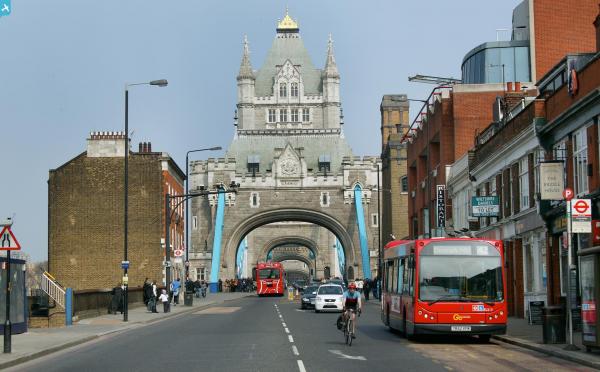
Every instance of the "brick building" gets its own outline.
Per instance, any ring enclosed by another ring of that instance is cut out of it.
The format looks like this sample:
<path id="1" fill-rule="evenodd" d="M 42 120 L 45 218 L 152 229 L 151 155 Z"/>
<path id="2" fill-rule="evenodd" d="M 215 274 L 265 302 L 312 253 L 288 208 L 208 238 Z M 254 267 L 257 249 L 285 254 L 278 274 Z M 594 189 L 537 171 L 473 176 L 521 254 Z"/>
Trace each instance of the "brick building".
<path id="1" fill-rule="evenodd" d="M 48 269 L 62 285 L 78 290 L 111 288 L 120 283 L 123 273 L 120 263 L 124 257 L 123 236 L 124 206 L 123 202 L 124 166 L 124 134 L 112 132 L 94 132 L 87 141 L 87 150 L 56 169 L 50 170 L 48 184 Z M 149 143 L 142 143 L 138 152 L 130 152 L 129 168 L 128 255 L 130 266 L 128 271 L 130 287 L 141 286 L 145 277 L 161 281 L 164 275 L 164 193 L 182 194 L 185 175 L 167 153 L 153 152 Z M 175 210 L 171 234 L 174 248 L 183 247 L 183 205 Z"/>
<path id="2" fill-rule="evenodd" d="M 406 95 L 384 95 L 380 106 L 381 118 L 382 150 L 382 166 L 381 203 L 381 229 L 382 243 L 385 244 L 392 239 L 392 235 L 399 239 L 408 238 L 408 187 L 407 164 L 406 143 L 402 141 L 408 129 L 409 117 L 409 102 Z"/>
<path id="3" fill-rule="evenodd" d="M 503 84 L 460 84 L 451 86 L 435 88 L 424 106 L 424 112 L 415 120 L 408 145 L 408 178 L 409 196 L 408 209 L 410 225 L 410 237 L 415 238 L 421 236 L 443 236 L 445 226 L 438 224 L 436 205 L 436 185 L 446 185 L 446 167 L 455 162 L 472 147 L 474 134 L 486 127 L 492 119 L 491 108 L 496 99 L 503 91 Z M 449 213 L 452 208 L 446 208 Z"/>

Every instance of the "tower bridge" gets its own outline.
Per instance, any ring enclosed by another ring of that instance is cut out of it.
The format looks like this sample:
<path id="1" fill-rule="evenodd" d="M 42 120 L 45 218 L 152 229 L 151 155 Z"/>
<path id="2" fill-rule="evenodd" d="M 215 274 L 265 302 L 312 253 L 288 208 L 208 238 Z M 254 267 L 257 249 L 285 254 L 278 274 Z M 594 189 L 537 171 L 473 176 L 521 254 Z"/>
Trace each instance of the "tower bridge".
<path id="1" fill-rule="evenodd" d="M 298 24 L 288 13 L 278 24 L 272 46 L 261 68 L 257 70 L 252 69 L 248 39 L 244 38 L 241 63 L 237 78 L 237 118 L 232 141 L 223 158 L 191 162 L 190 189 L 218 184 L 228 185 L 233 181 L 240 184 L 239 193 L 192 200 L 191 211 L 194 222 L 191 229 L 190 264 L 191 272 L 202 273 L 213 283 L 248 271 L 248 267 L 267 257 L 268 252 L 278 246 L 293 244 L 309 248 L 314 254 L 313 275 L 319 278 L 332 274 L 337 260 L 341 276 L 374 277 L 379 246 L 378 183 L 379 157 L 355 157 L 344 136 L 340 92 L 340 77 L 335 59 L 331 35 L 328 41 L 324 67 L 320 70 L 314 66 L 301 38 Z M 318 231 L 321 237 L 315 240 L 314 236 Z"/>

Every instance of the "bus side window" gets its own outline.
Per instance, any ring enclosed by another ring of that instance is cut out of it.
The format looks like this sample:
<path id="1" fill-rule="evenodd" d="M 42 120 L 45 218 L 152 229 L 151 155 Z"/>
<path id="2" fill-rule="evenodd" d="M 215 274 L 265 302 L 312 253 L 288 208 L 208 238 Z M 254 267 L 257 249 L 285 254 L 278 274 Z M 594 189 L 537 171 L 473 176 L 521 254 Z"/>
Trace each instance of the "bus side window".
<path id="1" fill-rule="evenodd" d="M 403 283 L 404 283 L 403 279 L 405 268 L 405 259 L 403 258 L 399 260 L 399 264 L 397 276 L 398 284 L 397 289 L 397 293 L 401 294 L 402 292 L 403 294 Z"/>
<path id="2" fill-rule="evenodd" d="M 386 267 L 387 265 L 386 278 L 386 291 L 390 292 L 392 287 L 392 274 L 393 270 L 392 261 L 388 261 Z"/>
<path id="3" fill-rule="evenodd" d="M 398 291 L 398 277 L 397 273 L 398 273 L 399 260 L 397 259 L 396 259 L 392 262 L 394 262 L 393 277 L 394 282 L 392 290 L 393 293 L 397 293 Z"/>
<path id="4" fill-rule="evenodd" d="M 414 266 L 414 256 L 411 256 L 409 259 L 409 279 L 408 277 L 409 285 L 409 295 L 413 295 L 414 283 L 414 275 L 415 271 Z"/>
<path id="5" fill-rule="evenodd" d="M 409 258 L 407 258 L 403 261 L 405 261 L 405 268 L 403 274 L 403 287 L 402 291 L 404 294 L 408 294 L 409 292 L 409 287 L 408 289 L 409 281 L 409 276 L 410 268 L 408 264 Z"/>

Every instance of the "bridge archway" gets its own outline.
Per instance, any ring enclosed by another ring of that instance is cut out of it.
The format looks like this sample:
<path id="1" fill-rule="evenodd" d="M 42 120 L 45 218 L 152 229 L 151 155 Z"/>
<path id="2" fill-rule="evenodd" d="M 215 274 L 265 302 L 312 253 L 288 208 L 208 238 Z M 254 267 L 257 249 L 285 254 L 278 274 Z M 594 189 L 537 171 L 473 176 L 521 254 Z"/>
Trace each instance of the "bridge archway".
<path id="1" fill-rule="evenodd" d="M 229 267 L 223 263 L 230 262 L 235 262 L 238 247 L 244 237 L 252 231 L 262 226 L 273 223 L 291 221 L 305 222 L 314 224 L 326 228 L 337 237 L 342 247 L 347 265 L 356 263 L 355 250 L 352 237 L 345 228 L 345 225 L 332 216 L 318 211 L 298 208 L 281 208 L 283 209 L 271 210 L 257 213 L 240 222 L 239 224 L 230 230 L 231 232 L 223 247 L 222 268 L 221 277 L 230 277 L 235 270 L 235 267 Z M 313 246 L 315 256 L 318 256 L 318 247 Z M 288 237 L 282 237 L 280 242 L 289 241 Z M 266 249 L 263 256 L 266 257 Z"/>

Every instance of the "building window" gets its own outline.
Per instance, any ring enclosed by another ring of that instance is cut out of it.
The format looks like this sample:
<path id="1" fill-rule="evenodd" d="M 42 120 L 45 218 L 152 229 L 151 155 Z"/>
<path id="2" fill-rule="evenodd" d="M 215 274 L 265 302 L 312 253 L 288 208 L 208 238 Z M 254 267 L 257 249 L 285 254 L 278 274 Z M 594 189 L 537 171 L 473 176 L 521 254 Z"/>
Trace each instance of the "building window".
<path id="1" fill-rule="evenodd" d="M 330 205 L 330 199 L 329 192 L 321 192 L 321 194 L 320 203 L 321 207 L 329 207 Z"/>
<path id="2" fill-rule="evenodd" d="M 524 156 L 519 162 L 519 176 L 520 198 L 520 203 L 521 201 L 520 209 L 524 210 L 529 208 L 529 172 L 528 155 Z"/>
<path id="3" fill-rule="evenodd" d="M 294 82 L 292 83 L 291 84 L 291 97 L 298 97 L 298 83 Z"/>
<path id="4" fill-rule="evenodd" d="M 276 110 L 274 109 L 269 109 L 268 112 L 268 121 L 269 123 L 273 123 L 276 122 Z"/>
<path id="5" fill-rule="evenodd" d="M 318 163 L 319 171 L 324 173 L 326 177 L 328 171 L 329 172 L 330 172 L 331 160 L 330 155 L 320 155 L 318 161 Z"/>
<path id="6" fill-rule="evenodd" d="M 379 225 L 379 217 L 377 213 L 373 213 L 372 215 L 371 213 L 371 226 L 374 227 L 378 227 Z"/>
<path id="7" fill-rule="evenodd" d="M 574 172 L 574 177 L 575 193 L 578 195 L 582 195 L 588 193 L 588 165 L 587 142 L 587 128 L 583 128 L 573 133 L 573 150 Z"/>
<path id="8" fill-rule="evenodd" d="M 531 238 L 527 237 L 523 239 L 523 250 L 525 254 L 525 264 L 524 262 L 525 270 L 525 286 L 524 290 L 526 293 L 535 291 L 534 284 L 534 264 L 533 247 L 531 243 Z"/>
<path id="9" fill-rule="evenodd" d="M 408 180 L 407 176 L 402 176 L 400 182 L 401 180 L 401 192 L 403 193 L 407 193 L 408 191 Z"/>
<path id="10" fill-rule="evenodd" d="M 280 83 L 279 86 L 279 96 L 282 97 L 287 97 L 287 84 L 285 83 Z"/>
<path id="11" fill-rule="evenodd" d="M 196 279 L 202 281 L 206 280 L 206 269 L 204 268 L 196 268 Z"/>
<path id="12" fill-rule="evenodd" d="M 562 141 L 554 145 L 553 150 L 553 159 L 555 160 L 559 160 L 563 162 L 564 185 L 568 185 L 567 180 L 567 150 L 566 141 Z"/>
<path id="13" fill-rule="evenodd" d="M 299 110 L 296 108 L 292 109 L 291 110 L 291 122 L 299 122 Z"/>
<path id="14" fill-rule="evenodd" d="M 196 230 L 197 230 L 198 226 L 197 220 L 197 216 L 193 216 L 193 229 Z"/>
<path id="15" fill-rule="evenodd" d="M 279 113 L 280 119 L 279 121 L 284 123 L 288 121 L 288 116 L 287 109 L 280 109 Z"/>
<path id="16" fill-rule="evenodd" d="M 251 208 L 258 208 L 260 205 L 260 200 L 259 193 L 257 192 L 252 192 L 250 198 L 250 204 Z"/>
<path id="17" fill-rule="evenodd" d="M 247 164 L 247 168 L 249 173 L 251 173 L 254 178 L 257 172 L 258 173 L 260 169 L 260 159 L 259 155 L 249 155 L 248 157 Z"/>
<path id="18" fill-rule="evenodd" d="M 302 111 L 302 121 L 305 122 L 309 122 L 310 120 L 310 112 L 309 108 L 303 108 Z"/>

